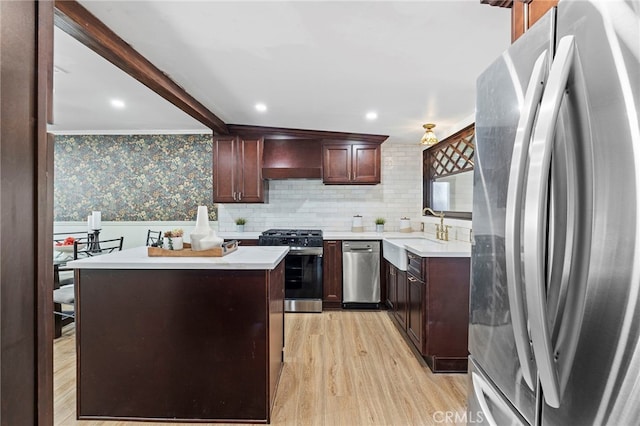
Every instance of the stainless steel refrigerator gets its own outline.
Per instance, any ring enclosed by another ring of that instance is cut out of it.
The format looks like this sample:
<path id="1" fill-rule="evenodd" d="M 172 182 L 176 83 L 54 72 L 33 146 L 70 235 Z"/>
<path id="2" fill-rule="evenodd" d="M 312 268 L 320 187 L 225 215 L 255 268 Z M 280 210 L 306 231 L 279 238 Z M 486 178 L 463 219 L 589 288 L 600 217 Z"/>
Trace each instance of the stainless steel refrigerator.
<path id="1" fill-rule="evenodd" d="M 472 274 L 470 306 L 468 423 L 507 425 L 640 425 L 640 109 L 640 1 L 562 1 L 502 54 L 477 80 L 477 88 L 473 223 Z"/>

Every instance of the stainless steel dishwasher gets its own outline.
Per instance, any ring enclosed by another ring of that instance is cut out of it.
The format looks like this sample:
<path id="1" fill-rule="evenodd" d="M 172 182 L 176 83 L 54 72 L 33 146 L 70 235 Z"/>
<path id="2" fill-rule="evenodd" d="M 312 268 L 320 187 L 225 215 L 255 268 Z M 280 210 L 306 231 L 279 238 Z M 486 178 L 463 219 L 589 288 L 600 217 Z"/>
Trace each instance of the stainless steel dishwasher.
<path id="1" fill-rule="evenodd" d="M 380 300 L 380 241 L 343 241 L 342 247 L 343 255 L 343 308 L 371 308 L 375 309 L 379 308 Z"/>

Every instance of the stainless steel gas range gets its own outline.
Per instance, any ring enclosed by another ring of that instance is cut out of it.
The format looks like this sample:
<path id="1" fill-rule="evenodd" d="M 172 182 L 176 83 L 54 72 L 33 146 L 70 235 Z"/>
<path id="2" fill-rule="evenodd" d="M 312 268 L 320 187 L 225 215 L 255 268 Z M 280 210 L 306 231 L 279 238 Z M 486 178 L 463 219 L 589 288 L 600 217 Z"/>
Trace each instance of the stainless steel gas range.
<path id="1" fill-rule="evenodd" d="M 323 266 L 323 234 L 321 230 L 271 229 L 263 232 L 258 241 L 259 246 L 289 246 L 290 250 L 285 259 L 285 312 L 322 312 L 323 282 L 322 272 Z"/>

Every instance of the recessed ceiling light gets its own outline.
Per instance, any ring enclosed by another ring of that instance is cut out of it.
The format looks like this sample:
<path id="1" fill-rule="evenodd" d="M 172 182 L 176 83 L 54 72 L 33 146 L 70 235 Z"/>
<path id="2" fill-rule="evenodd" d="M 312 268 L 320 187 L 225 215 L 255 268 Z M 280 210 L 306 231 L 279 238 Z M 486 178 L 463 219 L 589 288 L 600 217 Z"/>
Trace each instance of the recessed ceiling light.
<path id="1" fill-rule="evenodd" d="M 119 109 L 123 109 L 125 106 L 125 102 L 119 99 L 111 99 L 110 103 L 113 108 Z"/>
<path id="2" fill-rule="evenodd" d="M 255 105 L 255 109 L 260 112 L 266 112 L 267 110 L 267 106 L 263 103 L 258 103 Z"/>
<path id="3" fill-rule="evenodd" d="M 378 114 L 374 111 L 373 111 L 366 113 L 366 119 L 371 121 L 376 119 L 378 118 Z"/>

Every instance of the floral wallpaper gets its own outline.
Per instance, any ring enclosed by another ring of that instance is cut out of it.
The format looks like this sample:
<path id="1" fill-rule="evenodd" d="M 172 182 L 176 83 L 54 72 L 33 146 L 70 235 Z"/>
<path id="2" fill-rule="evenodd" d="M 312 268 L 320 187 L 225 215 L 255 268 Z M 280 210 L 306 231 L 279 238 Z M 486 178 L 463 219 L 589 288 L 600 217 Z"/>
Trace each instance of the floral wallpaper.
<path id="1" fill-rule="evenodd" d="M 54 159 L 54 221 L 84 221 L 93 210 L 102 211 L 102 221 L 184 221 L 195 220 L 198 205 L 207 205 L 210 213 L 210 220 L 215 220 L 217 212 L 213 204 L 212 159 L 212 136 L 205 134 L 192 135 L 59 135 L 55 136 Z"/>

